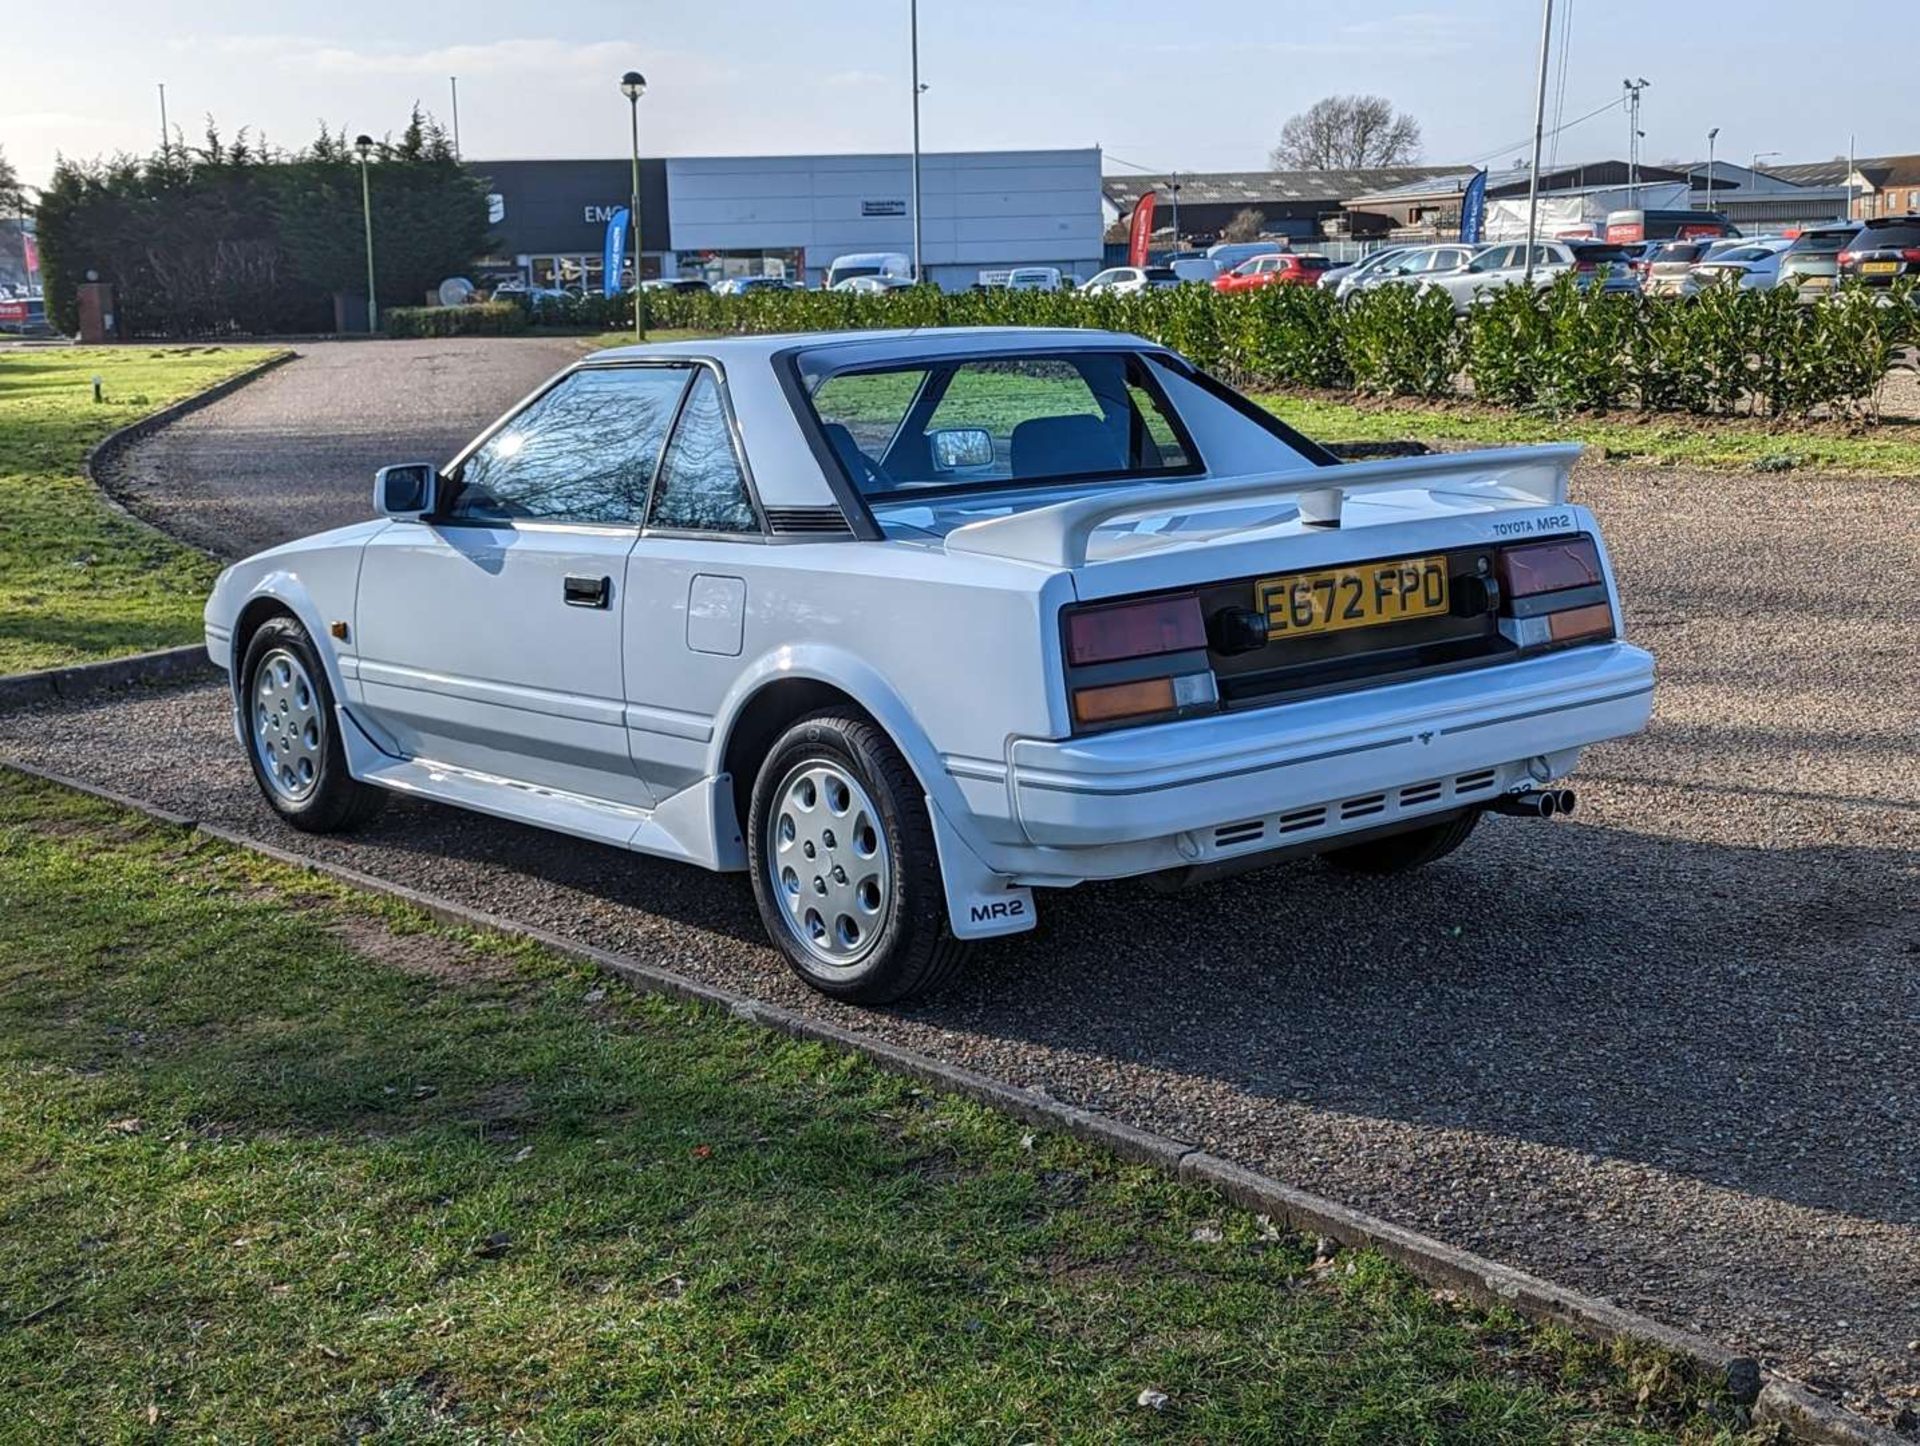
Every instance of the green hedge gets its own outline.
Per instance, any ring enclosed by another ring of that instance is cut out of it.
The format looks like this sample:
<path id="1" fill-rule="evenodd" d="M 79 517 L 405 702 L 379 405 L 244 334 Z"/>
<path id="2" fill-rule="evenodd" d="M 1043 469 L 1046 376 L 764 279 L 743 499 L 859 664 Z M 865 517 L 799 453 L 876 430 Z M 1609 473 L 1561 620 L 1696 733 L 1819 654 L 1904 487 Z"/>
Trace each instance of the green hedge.
<path id="1" fill-rule="evenodd" d="M 529 315 L 523 307 L 511 303 L 499 302 L 453 306 L 391 308 L 383 314 L 386 334 L 394 338 L 513 334 L 524 332 L 529 324 Z"/>
<path id="2" fill-rule="evenodd" d="M 1133 296 L 997 291 L 947 294 L 930 287 L 873 295 L 826 292 L 761 292 L 738 297 L 693 293 L 649 293 L 648 320 L 654 328 L 730 333 L 812 332 L 865 328 L 1002 325 L 1092 327 L 1135 333 L 1165 345 L 1246 388 L 1347 388 L 1383 396 L 1445 397 L 1466 391 L 1493 403 L 1554 412 L 1621 409 L 1798 417 L 1823 407 L 1839 415 L 1870 416 L 1874 392 L 1904 347 L 1920 346 L 1920 318 L 1912 285 L 1874 292 L 1850 287 L 1815 305 L 1801 305 L 1782 290 L 1711 290 L 1686 303 L 1581 289 L 1565 278 L 1543 292 L 1512 286 L 1458 319 L 1443 295 L 1400 287 L 1377 288 L 1342 304 L 1319 288 L 1277 287 L 1230 296 L 1194 285 Z M 589 297 L 534 312 L 533 323 L 631 327 L 631 297 Z"/>

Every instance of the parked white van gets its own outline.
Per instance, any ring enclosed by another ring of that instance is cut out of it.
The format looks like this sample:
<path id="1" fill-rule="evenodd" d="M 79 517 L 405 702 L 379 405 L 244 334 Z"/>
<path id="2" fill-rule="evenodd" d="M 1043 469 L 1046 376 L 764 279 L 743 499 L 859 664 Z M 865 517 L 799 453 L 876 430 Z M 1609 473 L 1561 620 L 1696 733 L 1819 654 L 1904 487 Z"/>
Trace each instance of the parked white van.
<path id="1" fill-rule="evenodd" d="M 901 253 L 855 253 L 838 257 L 829 264 L 825 284 L 828 290 L 837 288 L 840 283 L 858 277 L 880 277 L 910 281 L 914 278 L 911 258 Z"/>

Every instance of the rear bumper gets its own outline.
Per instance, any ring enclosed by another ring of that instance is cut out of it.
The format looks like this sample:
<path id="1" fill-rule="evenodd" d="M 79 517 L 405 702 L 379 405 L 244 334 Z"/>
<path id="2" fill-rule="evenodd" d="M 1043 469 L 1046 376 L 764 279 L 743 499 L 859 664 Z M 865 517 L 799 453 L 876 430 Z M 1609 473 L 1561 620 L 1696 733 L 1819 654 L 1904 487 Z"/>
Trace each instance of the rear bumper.
<path id="1" fill-rule="evenodd" d="M 1037 867 L 1036 854 L 1049 856 L 1048 872 L 1104 878 L 1211 856 L 1223 840 L 1277 844 L 1367 829 L 1408 815 L 1444 812 L 1568 770 L 1583 745 L 1639 732 L 1651 717 L 1654 659 L 1642 649 L 1615 642 L 1467 672 L 1206 718 L 1067 740 L 1013 739 L 1001 770 L 981 760 L 949 760 L 950 771 L 985 836 L 1003 841 L 1009 865 Z M 1114 855 L 1075 866 L 1065 857 L 1081 850 Z"/>

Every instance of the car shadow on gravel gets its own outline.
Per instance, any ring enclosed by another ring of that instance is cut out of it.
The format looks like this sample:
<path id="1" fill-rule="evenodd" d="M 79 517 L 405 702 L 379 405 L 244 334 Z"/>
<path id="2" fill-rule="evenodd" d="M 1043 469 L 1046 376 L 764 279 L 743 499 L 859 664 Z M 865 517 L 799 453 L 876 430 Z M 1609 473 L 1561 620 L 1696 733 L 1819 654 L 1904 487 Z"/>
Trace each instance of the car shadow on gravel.
<path id="1" fill-rule="evenodd" d="M 1462 852 L 1419 875 L 1391 881 L 1348 877 L 1315 862 L 1290 863 L 1166 899 L 1136 885 L 1112 885 L 1046 901 L 1025 949 L 992 949 L 953 993 L 946 1022 L 1073 1051 L 1101 1050 L 1118 1064 L 1220 1081 L 1244 1093 L 1328 1111 L 1543 1144 L 1587 1156 L 1632 1161 L 1741 1191 L 1899 1225 L 1920 1223 L 1920 1188 L 1909 1145 L 1920 1133 L 1920 1092 L 1912 1087 L 1920 1014 L 1920 934 L 1912 909 L 1912 857 L 1898 848 L 1735 848 L 1597 826 L 1488 819 Z"/>

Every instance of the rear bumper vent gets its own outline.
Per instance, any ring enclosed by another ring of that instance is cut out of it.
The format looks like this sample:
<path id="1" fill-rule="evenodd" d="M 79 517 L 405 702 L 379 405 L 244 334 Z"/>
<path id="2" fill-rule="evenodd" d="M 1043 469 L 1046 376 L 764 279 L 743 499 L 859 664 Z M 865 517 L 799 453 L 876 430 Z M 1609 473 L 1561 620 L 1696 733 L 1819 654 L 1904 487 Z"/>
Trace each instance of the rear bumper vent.
<path id="1" fill-rule="evenodd" d="M 1525 765 L 1515 763 L 1412 784 L 1391 792 L 1370 794 L 1322 805 L 1310 806 L 1267 817 L 1239 821 L 1214 828 L 1210 836 L 1211 854 L 1244 854 L 1261 848 L 1295 844 L 1323 833 L 1334 834 L 1348 831 L 1353 824 L 1376 828 L 1406 815 L 1439 811 L 1470 797 L 1494 791 L 1504 776 L 1521 777 Z"/>
<path id="2" fill-rule="evenodd" d="M 850 535 L 851 530 L 840 508 L 833 506 L 765 508 L 768 525 L 772 533 L 786 535 Z"/>

